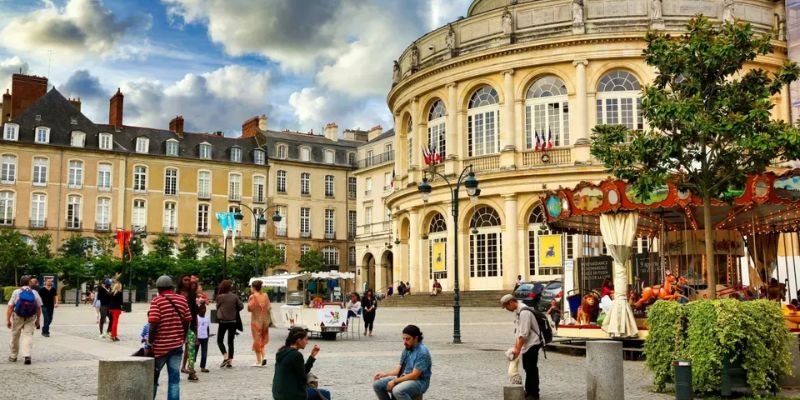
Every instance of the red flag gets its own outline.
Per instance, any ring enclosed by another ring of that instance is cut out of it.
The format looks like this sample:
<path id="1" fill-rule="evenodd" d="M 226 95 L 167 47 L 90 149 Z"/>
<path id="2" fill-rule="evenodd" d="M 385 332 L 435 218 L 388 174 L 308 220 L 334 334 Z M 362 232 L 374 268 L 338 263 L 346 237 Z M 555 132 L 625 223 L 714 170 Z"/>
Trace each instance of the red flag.
<path id="1" fill-rule="evenodd" d="M 552 131 L 549 128 L 548 133 L 547 148 L 550 149 L 552 149 L 553 145 Z"/>
<path id="2" fill-rule="evenodd" d="M 434 151 L 434 164 L 438 164 L 442 162 L 442 157 L 443 159 L 441 152 L 437 149 L 435 150 Z"/>
<path id="3" fill-rule="evenodd" d="M 430 159 L 430 154 L 427 147 L 422 149 L 424 163 L 427 165 L 429 165 L 431 160 Z"/>

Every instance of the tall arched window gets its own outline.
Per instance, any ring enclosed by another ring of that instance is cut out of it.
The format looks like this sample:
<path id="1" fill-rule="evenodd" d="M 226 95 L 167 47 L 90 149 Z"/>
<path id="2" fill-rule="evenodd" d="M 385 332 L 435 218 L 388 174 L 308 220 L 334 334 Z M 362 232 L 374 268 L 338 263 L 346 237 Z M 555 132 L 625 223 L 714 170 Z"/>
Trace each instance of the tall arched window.
<path id="1" fill-rule="evenodd" d="M 526 149 L 535 149 L 538 140 L 539 146 L 569 146 L 569 118 L 568 93 L 564 82 L 555 76 L 549 75 L 536 80 L 529 88 L 526 95 L 525 119 L 526 139 Z"/>
<path id="2" fill-rule="evenodd" d="M 495 89 L 489 86 L 482 86 L 475 91 L 470 98 L 468 106 L 468 153 L 470 157 L 478 156 L 495 153 L 499 152 L 499 98 Z"/>
<path id="3" fill-rule="evenodd" d="M 430 279 L 436 278 L 439 279 L 447 279 L 447 224 L 442 214 L 438 213 L 431 218 L 428 230 L 429 242 L 429 264 L 430 268 L 429 275 Z M 445 268 L 434 272 L 434 266 L 441 265 Z M 442 260 L 438 260 L 438 257 L 442 257 Z"/>
<path id="4" fill-rule="evenodd" d="M 471 219 L 470 224 L 470 277 L 495 277 L 502 276 L 502 245 L 501 222 L 498 214 L 493 208 L 486 206 L 482 206 L 476 210 Z"/>
<path id="5" fill-rule="evenodd" d="M 11 191 L 0 191 L 0 226 L 9 226 L 14 225 L 14 219 L 15 209 L 14 205 L 15 199 L 15 193 Z"/>
<path id="6" fill-rule="evenodd" d="M 608 73 L 601 78 L 597 86 L 596 119 L 597 124 L 620 124 L 632 130 L 644 130 L 644 124 L 641 112 L 641 85 L 635 76 L 625 70 L 616 70 Z"/>
<path id="7" fill-rule="evenodd" d="M 437 100 L 431 107 L 428 114 L 428 144 L 436 153 L 441 154 L 443 162 L 446 155 L 446 109 L 443 101 Z"/>

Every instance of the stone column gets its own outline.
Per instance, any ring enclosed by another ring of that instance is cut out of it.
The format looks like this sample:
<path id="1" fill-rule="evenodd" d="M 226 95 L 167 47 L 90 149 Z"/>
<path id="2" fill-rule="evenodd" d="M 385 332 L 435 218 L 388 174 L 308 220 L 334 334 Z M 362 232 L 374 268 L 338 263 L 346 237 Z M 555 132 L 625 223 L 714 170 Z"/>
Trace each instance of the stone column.
<path id="1" fill-rule="evenodd" d="M 402 135 L 403 130 L 402 119 L 402 114 L 399 113 L 394 114 L 395 138 L 394 142 L 395 154 L 395 167 L 396 175 L 402 180 L 396 184 L 396 187 L 404 188 L 405 186 L 404 181 L 403 183 L 402 178 L 408 175 L 408 167 L 406 153 L 407 155 L 407 142 Z"/>
<path id="2" fill-rule="evenodd" d="M 419 209 L 415 208 L 409 211 L 410 228 L 409 247 L 409 258 L 408 263 L 409 269 L 408 280 L 411 284 L 413 293 L 420 288 L 419 276 L 419 272 L 421 268 L 419 264 L 420 256 L 420 243 L 421 239 L 419 219 Z"/>
<path id="3" fill-rule="evenodd" d="M 518 248 L 517 237 L 517 225 L 516 220 L 518 212 L 517 195 L 514 193 L 501 195 L 504 201 L 504 216 L 505 220 L 502 243 L 503 251 L 502 261 L 503 265 L 503 289 L 513 289 L 516 281 L 517 274 L 521 274 L 520 270 L 526 263 L 520 263 L 516 256 L 516 252 Z"/>
<path id="4" fill-rule="evenodd" d="M 586 67 L 589 61 L 585 60 L 577 60 L 572 63 L 576 69 L 576 87 L 574 112 L 571 125 L 571 135 L 575 145 L 583 145 L 588 144 L 589 140 L 588 129 L 588 109 L 587 86 Z"/>
<path id="5" fill-rule="evenodd" d="M 586 399 L 591 400 L 624 400 L 624 378 L 622 341 L 601 340 L 599 341 L 590 341 L 586 342 L 586 348 L 587 394 Z"/>
<path id="6" fill-rule="evenodd" d="M 500 120 L 500 129 L 499 136 L 501 156 L 499 165 L 503 168 L 513 169 L 515 166 L 514 158 L 516 148 L 514 142 L 516 135 L 514 112 L 514 103 L 515 103 L 513 74 L 515 70 L 507 70 L 503 72 L 503 95 L 504 101 L 501 109 Z"/>
<path id="7" fill-rule="evenodd" d="M 151 400 L 153 396 L 153 382 L 154 359 L 146 357 L 122 357 L 105 360 L 99 360 L 98 369 L 98 384 L 97 399 L 102 400 L 128 399 L 135 400 Z M 167 389 L 165 384 L 162 389 L 163 394 Z"/>
<path id="8" fill-rule="evenodd" d="M 448 91 L 447 106 L 446 137 L 447 155 L 445 165 L 445 174 L 448 175 L 454 174 L 456 163 L 455 161 L 463 151 L 459 146 L 458 133 L 458 112 L 457 83 L 450 83 L 446 85 Z"/>

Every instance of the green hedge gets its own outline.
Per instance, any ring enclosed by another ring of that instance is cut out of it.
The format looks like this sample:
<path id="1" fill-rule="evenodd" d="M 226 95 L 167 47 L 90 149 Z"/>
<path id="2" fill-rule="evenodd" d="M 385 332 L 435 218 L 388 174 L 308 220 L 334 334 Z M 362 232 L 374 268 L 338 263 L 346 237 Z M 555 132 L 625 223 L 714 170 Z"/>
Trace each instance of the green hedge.
<path id="1" fill-rule="evenodd" d="M 3 287 L 3 298 L 6 304 L 11 298 L 11 296 L 13 292 L 18 287 L 10 286 L 6 286 L 8 287 Z"/>
<path id="2" fill-rule="evenodd" d="M 762 300 L 744 302 L 736 300 L 700 300 L 682 306 L 674 302 L 658 301 L 648 311 L 649 334 L 645 343 L 646 365 L 654 374 L 654 382 L 657 391 L 663 391 L 667 383 L 675 382 L 671 363 L 675 360 L 688 360 L 692 362 L 692 385 L 696 393 L 713 393 L 719 390 L 723 360 L 728 359 L 732 365 L 741 365 L 747 373 L 747 383 L 753 391 L 777 391 L 780 376 L 791 373 L 789 344 L 791 335 L 785 326 L 780 304 L 772 301 Z"/>

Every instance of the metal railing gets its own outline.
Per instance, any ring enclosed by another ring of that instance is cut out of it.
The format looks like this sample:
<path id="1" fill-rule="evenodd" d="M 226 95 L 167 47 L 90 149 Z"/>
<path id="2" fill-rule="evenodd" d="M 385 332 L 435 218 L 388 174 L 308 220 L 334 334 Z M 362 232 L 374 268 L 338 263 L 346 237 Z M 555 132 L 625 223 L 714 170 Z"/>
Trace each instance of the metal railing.
<path id="1" fill-rule="evenodd" d="M 238 194 L 232 193 L 228 195 L 228 200 L 231 201 L 241 201 L 241 194 Z"/>
<path id="2" fill-rule="evenodd" d="M 199 236 L 209 236 L 210 234 L 210 230 L 208 229 L 206 230 L 198 230 L 196 234 Z"/>
<path id="3" fill-rule="evenodd" d="M 310 238 L 311 236 L 311 232 L 309 231 L 307 232 L 300 232 L 300 237 L 303 238 Z"/>
<path id="4" fill-rule="evenodd" d="M 358 168 L 364 168 L 373 166 L 392 161 L 394 160 L 394 149 L 386 152 L 363 159 L 358 161 Z"/>
<path id="5" fill-rule="evenodd" d="M 357 227 L 356 236 L 358 237 L 366 235 L 374 236 L 391 233 L 391 221 L 382 221 L 384 222 L 379 222 L 362 225 Z"/>
<path id="6" fill-rule="evenodd" d="M 110 231 L 111 226 L 109 222 L 95 222 L 95 231 L 102 232 L 106 231 Z"/>
<path id="7" fill-rule="evenodd" d="M 211 199 L 211 195 L 210 192 L 199 192 L 197 193 L 198 199 L 204 200 L 208 200 Z"/>
<path id="8" fill-rule="evenodd" d="M 177 227 L 175 226 L 164 226 L 163 228 L 163 232 L 166 234 L 177 234 Z"/>
<path id="9" fill-rule="evenodd" d="M 29 222 L 29 228 L 32 229 L 45 229 L 47 226 L 46 219 L 30 219 Z"/>
<path id="10" fill-rule="evenodd" d="M 567 165 L 572 163 L 571 158 L 571 148 L 560 148 L 546 151 L 529 151 L 523 152 L 523 166 L 534 166 L 532 167 L 540 166 Z"/>
<path id="11" fill-rule="evenodd" d="M 336 233 L 334 232 L 325 232 L 324 237 L 324 238 L 328 240 L 332 240 L 336 239 Z"/>
<path id="12" fill-rule="evenodd" d="M 70 230 L 80 230 L 82 226 L 82 222 L 78 219 L 66 219 L 65 229 Z"/>
<path id="13" fill-rule="evenodd" d="M 472 164 L 474 172 L 483 172 L 495 170 L 499 169 L 500 163 L 499 164 L 500 156 L 496 154 L 495 155 L 491 155 L 475 157 L 469 159 L 465 161 L 465 164 Z"/>
<path id="14" fill-rule="evenodd" d="M 284 237 L 287 236 L 287 227 L 278 227 L 276 228 L 275 229 L 275 235 L 278 236 Z"/>

